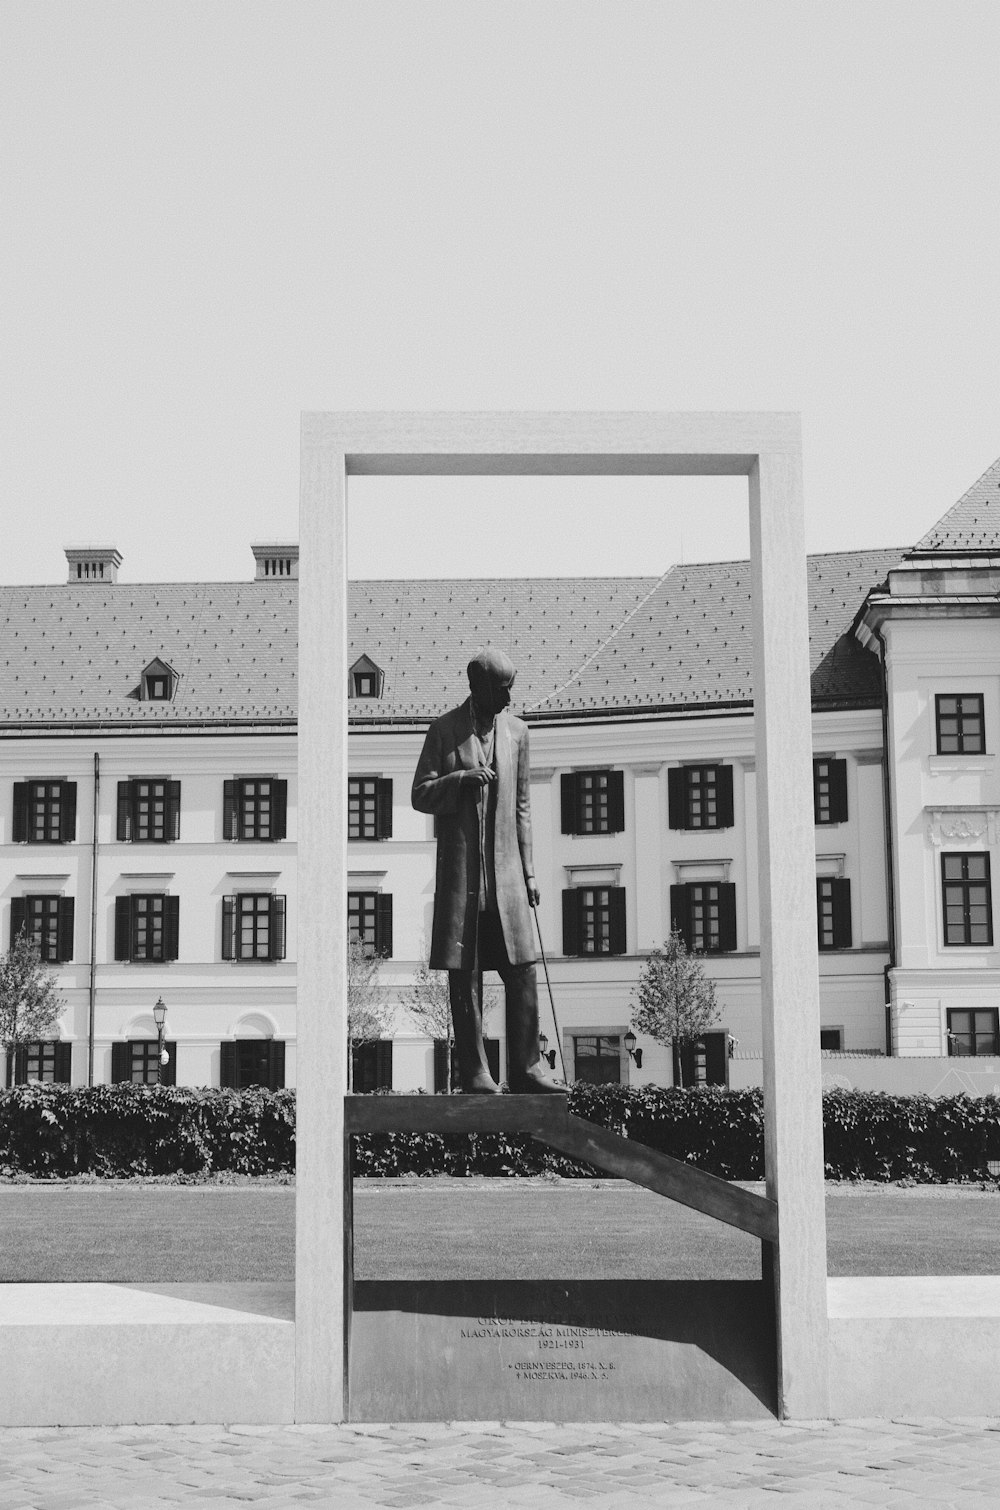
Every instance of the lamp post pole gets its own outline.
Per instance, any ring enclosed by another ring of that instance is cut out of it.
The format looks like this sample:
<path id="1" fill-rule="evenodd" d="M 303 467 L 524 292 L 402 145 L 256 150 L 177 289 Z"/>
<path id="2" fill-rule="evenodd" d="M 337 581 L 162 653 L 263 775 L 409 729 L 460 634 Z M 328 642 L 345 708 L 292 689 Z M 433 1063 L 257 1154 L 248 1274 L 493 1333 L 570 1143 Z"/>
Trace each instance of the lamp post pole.
<path id="1" fill-rule="evenodd" d="M 158 1036 L 157 1063 L 157 1074 L 156 1085 L 162 1084 L 162 1074 L 163 1064 L 166 1057 L 164 1049 L 164 1032 L 166 1013 L 166 1007 L 161 996 L 159 997 L 153 1009 L 153 1014 Z"/>

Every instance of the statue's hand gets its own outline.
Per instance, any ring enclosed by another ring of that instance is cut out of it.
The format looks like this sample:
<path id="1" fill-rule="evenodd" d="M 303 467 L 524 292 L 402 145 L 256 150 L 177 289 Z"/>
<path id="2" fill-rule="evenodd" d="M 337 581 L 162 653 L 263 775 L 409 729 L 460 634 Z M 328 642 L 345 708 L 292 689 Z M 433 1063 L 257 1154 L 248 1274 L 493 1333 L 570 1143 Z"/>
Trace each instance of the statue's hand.
<path id="1" fill-rule="evenodd" d="M 540 903 L 540 892 L 535 882 L 534 877 L 526 877 L 526 887 L 529 903 L 532 908 L 537 908 Z"/>
<path id="2" fill-rule="evenodd" d="M 462 771 L 462 783 L 482 788 L 496 780 L 496 774 L 491 767 L 484 766 Z"/>

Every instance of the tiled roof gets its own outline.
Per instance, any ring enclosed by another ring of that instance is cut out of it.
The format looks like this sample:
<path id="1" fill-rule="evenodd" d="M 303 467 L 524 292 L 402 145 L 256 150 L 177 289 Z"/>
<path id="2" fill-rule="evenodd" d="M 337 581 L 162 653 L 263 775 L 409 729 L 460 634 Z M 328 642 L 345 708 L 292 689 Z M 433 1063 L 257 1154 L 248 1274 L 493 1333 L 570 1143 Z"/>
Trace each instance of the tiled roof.
<path id="1" fill-rule="evenodd" d="M 46 586 L 0 588 L 0 685 L 3 695 L 0 725 L 102 723 L 132 726 L 293 720 L 296 712 L 297 584 L 270 580 L 265 583 Z M 141 672 L 156 656 L 166 660 L 179 676 L 171 703 L 138 700 Z"/>
<path id="2" fill-rule="evenodd" d="M 349 597 L 349 665 L 364 653 L 385 672 L 384 692 L 377 704 L 352 703 L 351 716 L 425 719 L 468 696 L 466 664 L 479 647 L 489 643 L 507 652 L 517 668 L 514 703 L 519 711 L 531 708 L 569 678 L 629 616 L 656 585 L 657 578 L 629 578 L 373 581 L 351 582 Z"/>
<path id="3" fill-rule="evenodd" d="M 383 697 L 351 701 L 351 719 L 359 723 L 423 721 L 467 695 L 465 664 L 478 647 L 489 642 L 507 651 L 518 668 L 514 707 L 535 718 L 748 704 L 751 697 L 749 562 L 675 567 L 663 577 L 353 582 L 349 594 L 349 665 L 365 654 L 384 672 Z M 0 589 L 0 729 L 96 724 L 129 727 L 292 723 L 296 717 L 297 581 L 271 579 L 245 583 L 9 587 Z M 847 632 L 862 600 L 903 554 L 897 550 L 838 553 L 808 559 L 813 698 L 816 705 L 877 702 L 878 665 Z M 138 700 L 141 671 L 158 656 L 179 674 L 171 703 Z"/>
<path id="4" fill-rule="evenodd" d="M 532 710 L 541 714 L 662 708 L 680 711 L 720 704 L 749 704 L 752 700 L 752 664 L 750 562 L 739 561 L 677 567 L 660 580 L 623 626 L 571 678 Z M 816 555 L 807 559 L 813 705 L 875 702 L 880 695 L 878 666 L 850 634 L 852 622 L 865 596 L 901 558 L 900 549 Z"/>
<path id="5" fill-rule="evenodd" d="M 1000 458 L 998 458 L 952 507 L 913 548 L 912 554 L 927 552 L 960 553 L 1000 550 Z"/>

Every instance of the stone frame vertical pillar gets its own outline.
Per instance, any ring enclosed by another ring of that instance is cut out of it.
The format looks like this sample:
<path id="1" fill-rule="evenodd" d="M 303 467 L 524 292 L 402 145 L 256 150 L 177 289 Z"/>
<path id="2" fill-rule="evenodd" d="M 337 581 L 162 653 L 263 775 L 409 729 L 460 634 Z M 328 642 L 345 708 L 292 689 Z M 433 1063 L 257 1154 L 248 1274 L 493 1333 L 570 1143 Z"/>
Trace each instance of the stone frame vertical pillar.
<path id="1" fill-rule="evenodd" d="M 296 1420 L 303 1422 L 337 1422 L 346 1416 L 344 1235 L 349 1196 L 345 1180 L 343 1096 L 347 1089 L 346 930 L 347 663 L 346 658 L 346 488 L 350 474 L 445 475 L 744 475 L 749 479 L 759 851 L 761 863 L 761 959 L 767 1192 L 778 1202 L 779 1239 L 775 1266 L 779 1411 L 783 1417 L 822 1417 L 828 1413 L 826 1272 L 814 842 L 811 803 L 811 713 L 799 421 L 793 414 L 528 413 L 351 413 L 303 415 L 302 427 L 299 683 L 299 861 L 296 1290 Z"/>

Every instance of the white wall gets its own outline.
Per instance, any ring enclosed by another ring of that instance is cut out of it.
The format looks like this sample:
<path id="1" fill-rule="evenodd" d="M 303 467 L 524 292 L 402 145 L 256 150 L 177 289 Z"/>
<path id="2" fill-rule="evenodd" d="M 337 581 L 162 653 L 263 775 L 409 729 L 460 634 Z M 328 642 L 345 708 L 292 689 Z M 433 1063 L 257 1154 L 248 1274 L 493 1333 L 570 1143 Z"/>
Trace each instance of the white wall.
<path id="1" fill-rule="evenodd" d="M 0 928 L 7 943 L 11 896 L 40 888 L 76 897 L 75 959 L 58 973 L 67 1001 L 62 1034 L 74 1042 L 73 1080 L 86 1080 L 89 985 L 93 755 L 100 755 L 101 781 L 98 831 L 95 1079 L 110 1079 L 110 1043 L 125 1036 L 141 1036 L 135 1024 L 161 994 L 168 1006 L 167 1036 L 177 1040 L 178 1079 L 186 1083 L 218 1084 L 220 1040 L 267 1029 L 286 1042 L 286 1083 L 294 1084 L 297 801 L 294 734 L 248 733 L 23 740 L 0 750 Z M 565 1042 L 576 1033 L 625 1033 L 645 952 L 663 941 L 669 929 L 669 887 L 678 879 L 677 862 L 725 863 L 737 890 L 738 951 L 705 961 L 718 989 L 721 1023 L 748 1049 L 760 1047 L 760 978 L 753 728 L 749 716 L 532 727 L 535 869 L 542 896 L 539 919 L 547 953 L 558 1022 Z M 855 949 L 820 958 L 823 1025 L 842 1026 L 847 1047 L 884 1047 L 883 983 L 886 919 L 879 713 L 871 710 L 815 715 L 814 747 L 848 760 L 850 805 L 848 823 L 817 830 L 817 853 L 841 855 L 852 884 Z M 420 730 L 352 731 L 350 772 L 393 779 L 393 834 L 389 840 L 351 842 L 347 861 L 352 887 L 392 894 L 394 947 L 380 974 L 387 1002 L 398 1004 L 430 942 L 435 848 L 432 819 L 410 807 L 410 788 L 423 734 Z M 627 954 L 612 958 L 564 958 L 561 897 L 575 866 L 616 867 L 627 892 Z M 163 964 L 114 963 L 114 898 L 139 889 L 166 890 L 180 895 L 180 960 Z M 287 897 L 287 959 L 282 962 L 226 962 L 221 959 L 222 896 L 247 889 L 273 890 Z M 672 763 L 724 761 L 734 766 L 734 827 L 717 831 L 675 831 L 668 828 L 667 772 Z M 77 841 L 68 845 L 12 845 L 10 838 L 13 781 L 58 776 L 77 781 Z M 236 843 L 222 839 L 223 780 L 258 773 L 288 780 L 288 838 L 275 844 Z M 567 770 L 604 767 L 624 770 L 626 828 L 620 835 L 574 836 L 560 833 L 560 775 Z M 182 781 L 180 840 L 162 845 L 119 843 L 116 838 L 117 782 L 129 776 L 167 776 Z M 431 1046 L 402 1021 L 394 1050 L 394 1081 L 401 1090 L 433 1086 Z M 646 1040 L 641 1071 L 623 1053 L 622 1074 L 631 1084 L 670 1080 L 669 1055 Z M 552 1047 L 557 1041 L 543 973 L 539 968 L 540 1018 Z M 503 1039 L 502 1015 L 492 1030 Z"/>
<path id="2" fill-rule="evenodd" d="M 997 971 L 1000 967 L 1000 933 L 991 947 L 946 946 L 943 939 L 941 853 L 989 853 L 996 908 L 1000 799 L 1000 627 L 997 619 L 954 616 L 932 620 L 890 620 L 884 625 L 890 692 L 890 735 L 897 908 L 897 967 L 890 973 L 894 1052 L 903 1055 L 941 1054 L 946 1048 L 946 1013 L 949 1008 L 997 1006 Z M 935 695 L 980 692 L 984 698 L 986 752 L 983 756 L 936 754 Z"/>

